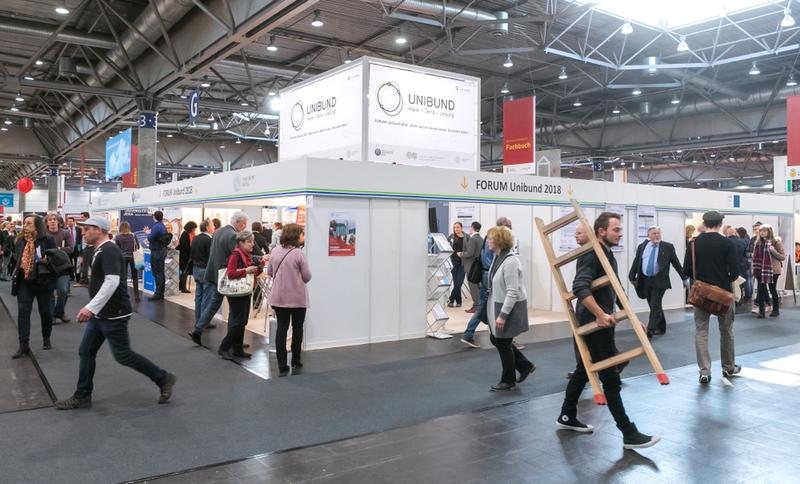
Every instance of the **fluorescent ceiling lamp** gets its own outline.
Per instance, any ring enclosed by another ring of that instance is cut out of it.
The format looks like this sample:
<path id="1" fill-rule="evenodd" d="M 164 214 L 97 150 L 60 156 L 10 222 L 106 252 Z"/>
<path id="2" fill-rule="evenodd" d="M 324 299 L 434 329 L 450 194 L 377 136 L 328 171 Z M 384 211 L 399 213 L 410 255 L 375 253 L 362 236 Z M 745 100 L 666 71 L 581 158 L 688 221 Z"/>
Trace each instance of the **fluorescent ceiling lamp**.
<path id="1" fill-rule="evenodd" d="M 582 104 L 580 100 L 578 99 L 576 99 L 573 104 L 573 106 L 578 107 L 582 106 Z"/>
<path id="2" fill-rule="evenodd" d="M 19 91 L 16 95 L 15 100 L 17 102 L 24 102 L 24 98 L 22 96 L 20 92 Z"/>
<path id="3" fill-rule="evenodd" d="M 314 18 L 311 23 L 311 25 L 318 28 L 323 26 L 325 24 L 324 23 L 321 18 L 321 15 L 319 10 L 315 10 L 314 14 Z"/>
<path id="4" fill-rule="evenodd" d="M 782 28 L 789 28 L 794 26 L 795 25 L 795 21 L 792 15 L 791 16 L 791 11 L 789 7 L 786 7 L 784 11 L 784 16 L 780 24 Z"/>
<path id="5" fill-rule="evenodd" d="M 31 76 L 25 76 L 24 79 L 30 81 L 36 80 Z"/>
<path id="6" fill-rule="evenodd" d="M 62 2 L 60 5 L 55 8 L 55 12 L 60 15 L 68 15 L 70 12 L 66 5 L 66 2 Z"/>
<path id="7" fill-rule="evenodd" d="M 626 20 L 622 26 L 620 32 L 624 35 L 628 35 L 632 33 L 633 31 L 633 27 L 630 21 Z"/>
<path id="8" fill-rule="evenodd" d="M 685 52 L 689 50 L 689 47 L 687 42 L 685 36 L 680 36 L 680 41 L 677 47 L 677 51 L 680 52 Z"/>
<path id="9" fill-rule="evenodd" d="M 208 88 L 211 87 L 211 83 L 207 80 L 204 80 L 200 85 L 200 87 L 204 88 Z"/>
<path id="10" fill-rule="evenodd" d="M 658 61 L 657 57 L 653 56 L 649 56 L 647 59 L 648 67 L 647 72 L 653 74 L 657 72 L 656 64 L 657 66 Z"/>
<path id="11" fill-rule="evenodd" d="M 620 114 L 621 111 L 619 107 L 617 106 L 615 106 L 612 111 L 613 114 Z"/>
<path id="12" fill-rule="evenodd" d="M 568 77 L 567 72 L 566 74 L 565 66 L 564 68 L 562 65 L 561 70 L 558 76 L 558 79 L 563 80 L 567 79 Z"/>
<path id="13" fill-rule="evenodd" d="M 637 88 L 635 88 L 632 92 L 632 93 L 634 96 L 638 96 L 642 94 L 642 93 L 641 89 Z"/>
<path id="14" fill-rule="evenodd" d="M 9 109 L 13 112 L 18 112 L 19 110 L 15 105 L 11 105 L 13 106 Z"/>
<path id="15" fill-rule="evenodd" d="M 239 138 L 237 138 L 235 144 L 241 144 L 241 139 Z"/>
<path id="16" fill-rule="evenodd" d="M 748 74 L 752 76 L 759 75 L 760 73 L 760 71 L 758 67 L 756 62 L 753 62 L 751 68 L 748 73 Z"/>
<path id="17" fill-rule="evenodd" d="M 249 106 L 249 104 L 246 100 L 242 100 L 240 103 L 240 106 Z"/>
<path id="18" fill-rule="evenodd" d="M 407 43 L 407 38 L 403 32 L 401 30 L 401 33 L 400 31 L 395 39 L 395 43 L 399 45 L 403 45 Z"/>
<path id="19" fill-rule="evenodd" d="M 571 0 L 572 3 L 583 5 L 591 4 L 595 9 L 615 16 L 630 22 L 646 25 L 658 30 L 669 30 L 706 21 L 718 19 L 724 15 L 736 13 L 761 7 L 775 3 L 773 0 L 673 0 L 666 2 L 635 0 Z"/>
<path id="20" fill-rule="evenodd" d="M 671 104 L 675 105 L 680 104 L 681 101 L 680 100 L 677 96 L 674 96 L 671 101 Z"/>
<path id="21" fill-rule="evenodd" d="M 788 87 L 792 87 L 797 86 L 797 82 L 793 74 L 790 74 L 789 78 L 787 79 L 786 86 Z"/>
<path id="22" fill-rule="evenodd" d="M 41 60 L 36 60 L 35 63 L 35 65 L 40 66 L 44 64 L 45 63 Z"/>
<path id="23" fill-rule="evenodd" d="M 514 66 L 511 56 L 511 54 L 507 54 L 507 56 L 505 61 L 502 65 L 506 68 L 510 68 Z"/>
<path id="24" fill-rule="evenodd" d="M 11 125 L 12 123 L 12 121 L 10 119 L 6 118 L 4 122 L 5 125 Z"/>

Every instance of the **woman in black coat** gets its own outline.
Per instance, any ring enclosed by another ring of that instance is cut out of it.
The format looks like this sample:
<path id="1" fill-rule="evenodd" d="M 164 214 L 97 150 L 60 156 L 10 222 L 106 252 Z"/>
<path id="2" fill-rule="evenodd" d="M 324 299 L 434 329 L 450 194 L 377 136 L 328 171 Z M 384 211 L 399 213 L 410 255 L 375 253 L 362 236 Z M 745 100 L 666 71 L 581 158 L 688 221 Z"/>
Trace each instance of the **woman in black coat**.
<path id="1" fill-rule="evenodd" d="M 180 272 L 179 279 L 179 290 L 183 293 L 188 293 L 190 292 L 187 287 L 187 280 L 192 271 L 191 262 L 191 242 L 194 236 L 194 233 L 198 226 L 194 221 L 188 221 L 183 228 L 184 229 L 179 239 L 178 247 L 179 255 L 179 268 Z"/>
<path id="2" fill-rule="evenodd" d="M 19 348 L 12 358 L 17 359 L 30 353 L 30 333 L 32 306 L 36 299 L 40 316 L 43 340 L 43 349 L 47 350 L 51 349 L 50 339 L 52 328 L 51 298 L 55 289 L 55 277 L 38 274 L 37 267 L 44 262 L 46 250 L 56 248 L 53 238 L 47 234 L 42 217 L 35 215 L 30 215 L 24 218 L 22 233 L 16 244 L 16 260 L 15 269 L 12 279 L 12 295 L 17 296 L 18 306 L 18 326 Z"/>

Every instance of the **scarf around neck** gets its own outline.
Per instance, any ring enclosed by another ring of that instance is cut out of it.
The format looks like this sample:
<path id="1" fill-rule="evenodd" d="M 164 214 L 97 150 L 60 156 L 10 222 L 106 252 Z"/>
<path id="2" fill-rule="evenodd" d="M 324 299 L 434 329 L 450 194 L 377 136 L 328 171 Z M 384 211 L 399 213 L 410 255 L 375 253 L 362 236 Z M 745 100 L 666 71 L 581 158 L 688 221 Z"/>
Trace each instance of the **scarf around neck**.
<path id="1" fill-rule="evenodd" d="M 773 277 L 772 258 L 766 243 L 756 244 L 753 257 L 753 274 L 759 282 L 769 283 L 773 283 Z"/>
<path id="2" fill-rule="evenodd" d="M 25 234 L 24 238 L 26 242 L 21 258 L 20 266 L 23 271 L 24 277 L 26 279 L 31 279 L 33 276 L 33 267 L 35 260 L 35 238 L 30 234 Z"/>

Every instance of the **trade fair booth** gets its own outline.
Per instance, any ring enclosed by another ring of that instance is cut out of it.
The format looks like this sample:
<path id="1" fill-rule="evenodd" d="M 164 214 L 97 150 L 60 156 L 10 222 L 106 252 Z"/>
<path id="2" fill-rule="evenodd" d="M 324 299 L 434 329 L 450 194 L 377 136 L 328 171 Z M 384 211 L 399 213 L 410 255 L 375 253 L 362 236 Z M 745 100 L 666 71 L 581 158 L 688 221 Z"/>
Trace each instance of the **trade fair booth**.
<path id="1" fill-rule="evenodd" d="M 257 214 L 276 200 L 288 197 L 303 197 L 306 210 L 306 253 L 313 276 L 308 286 L 310 306 L 306 322 L 305 346 L 310 349 L 425 337 L 427 332 L 429 203 L 447 201 L 452 211 L 469 204 L 475 208 L 474 214 L 487 228 L 501 215 L 513 221 L 532 311 L 559 312 L 561 307 L 533 220 L 538 216 L 547 223 L 560 217 L 572 198 L 579 200 L 590 219 L 605 209 L 624 213 L 625 236 L 617 256 L 622 281 L 629 294 L 635 294 L 626 277 L 638 241 L 649 225 L 661 225 L 665 240 L 672 242 L 680 255 L 685 250 L 684 231 L 687 219 L 712 208 L 725 213 L 726 223 L 749 228 L 755 220 L 776 225 L 787 247 L 794 247 L 794 198 L 780 195 L 738 194 L 715 191 L 480 172 L 327 159 L 302 159 L 232 171 L 131 191 L 101 194 L 96 212 L 103 211 L 114 218 L 120 209 L 152 207 L 227 207 Z M 533 317 L 533 336 L 542 340 L 564 337 L 569 333 L 565 321 L 554 317 L 543 321 Z M 673 291 L 668 291 L 664 301 L 665 308 L 682 307 L 684 295 L 676 274 L 672 272 Z M 356 242 L 346 251 L 331 233 L 332 220 L 337 227 L 343 225 Z M 574 248 L 570 226 L 554 234 L 560 254 Z M 632 298 L 637 309 L 646 310 L 646 302 Z"/>

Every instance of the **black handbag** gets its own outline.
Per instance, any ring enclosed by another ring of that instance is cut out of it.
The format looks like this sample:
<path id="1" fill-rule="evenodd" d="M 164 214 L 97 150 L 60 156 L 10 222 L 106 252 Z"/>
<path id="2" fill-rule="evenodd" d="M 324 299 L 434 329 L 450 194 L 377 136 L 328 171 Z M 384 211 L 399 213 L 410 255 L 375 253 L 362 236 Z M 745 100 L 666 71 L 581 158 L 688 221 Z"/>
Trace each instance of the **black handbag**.
<path id="1" fill-rule="evenodd" d="M 480 284 L 482 281 L 482 277 L 483 269 L 482 264 L 479 257 L 473 263 L 470 267 L 467 277 L 468 282 L 475 284 Z"/>

